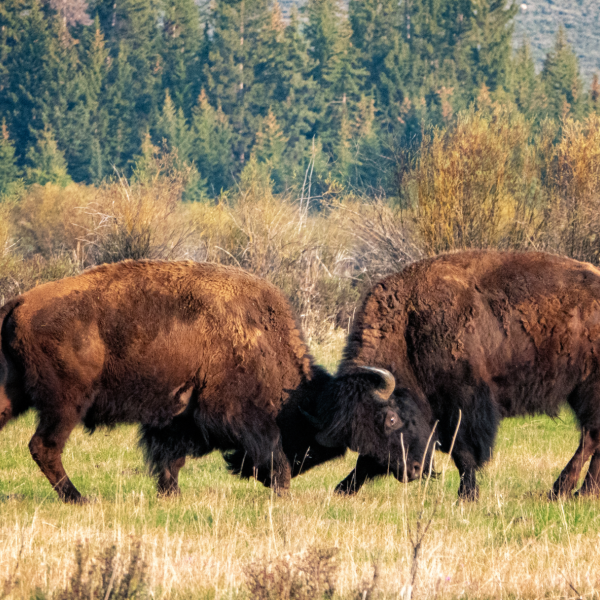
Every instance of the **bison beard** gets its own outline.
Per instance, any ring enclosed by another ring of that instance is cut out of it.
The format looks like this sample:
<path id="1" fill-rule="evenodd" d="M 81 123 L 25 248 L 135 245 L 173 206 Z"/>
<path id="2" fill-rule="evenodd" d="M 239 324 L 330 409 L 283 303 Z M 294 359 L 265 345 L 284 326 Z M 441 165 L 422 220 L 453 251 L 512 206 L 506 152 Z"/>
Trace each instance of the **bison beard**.
<path id="1" fill-rule="evenodd" d="M 67 476 L 61 461 L 62 450 L 72 430 L 81 421 L 91 433 L 97 426 L 139 422 L 141 429 L 140 441 L 153 473 L 157 476 L 159 493 L 178 493 L 178 476 L 187 456 L 199 457 L 215 449 L 244 457 L 265 484 L 280 490 L 289 488 L 291 473 L 299 471 L 298 460 L 307 468 L 340 455 L 359 440 L 368 440 L 375 462 L 397 464 L 399 435 L 409 440 L 413 434 L 410 423 L 389 429 L 386 419 L 399 423 L 395 404 L 389 397 L 394 387 L 391 374 L 358 367 L 350 374 L 336 379 L 314 365 L 288 303 L 274 286 L 241 270 L 211 264 L 129 261 L 93 268 L 76 277 L 37 287 L 0 308 L 0 426 L 32 407 L 38 412 L 39 424 L 29 446 L 33 458 L 63 501 L 78 502 L 82 497 Z M 343 398 L 347 390 L 353 390 L 350 399 Z"/>
<path id="2" fill-rule="evenodd" d="M 509 253 L 474 251 L 439 256 L 418 262 L 376 284 L 369 292 L 355 318 L 340 370 L 350 369 L 356 364 L 369 364 L 388 369 L 396 379 L 396 390 L 405 389 L 406 398 L 397 402 L 400 419 L 420 421 L 422 431 L 438 420 L 438 440 L 442 451 L 449 452 L 460 414 L 462 415 L 452 455 L 461 476 L 459 495 L 466 499 L 477 499 L 476 471 L 489 460 L 501 418 L 512 416 L 542 414 L 556 416 L 565 402 L 574 410 L 582 430 L 580 446 L 553 486 L 551 497 L 570 493 L 576 485 L 583 465 L 592 458 L 580 494 L 600 494 L 600 271 L 589 264 L 542 253 Z M 378 468 L 361 457 L 356 469 L 367 473 Z"/>

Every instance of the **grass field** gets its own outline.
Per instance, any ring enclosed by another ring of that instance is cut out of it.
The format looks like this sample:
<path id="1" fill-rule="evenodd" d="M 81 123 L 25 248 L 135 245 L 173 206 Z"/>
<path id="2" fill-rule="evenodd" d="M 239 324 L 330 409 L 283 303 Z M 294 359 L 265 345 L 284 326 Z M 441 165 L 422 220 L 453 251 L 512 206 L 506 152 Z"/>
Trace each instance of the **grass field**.
<path id="1" fill-rule="evenodd" d="M 340 498 L 333 494 L 334 485 L 352 469 L 355 455 L 324 465 L 294 480 L 288 497 L 278 498 L 262 485 L 237 479 L 227 474 L 220 454 L 188 462 L 181 475 L 181 498 L 157 499 L 153 481 L 146 475 L 134 427 L 126 426 L 88 436 L 79 428 L 72 435 L 64 454 L 64 464 L 75 485 L 93 501 L 81 507 L 61 504 L 29 454 L 27 444 L 36 424 L 32 413 L 9 425 L 0 433 L 0 597 L 29 598 L 113 598 L 108 593 L 71 589 L 78 545 L 93 558 L 80 579 L 99 576 L 104 550 L 115 545 L 120 564 L 126 564 L 138 546 L 146 564 L 147 593 L 154 598 L 314 598 L 325 590 L 302 582 L 302 571 L 319 580 L 319 570 L 335 580 L 335 598 L 410 598 L 413 579 L 412 598 L 600 598 L 600 500 L 574 498 L 564 502 L 548 502 L 544 495 L 577 446 L 578 432 L 571 415 L 565 412 L 560 419 L 535 418 L 506 420 L 500 431 L 494 459 L 480 475 L 481 500 L 474 504 L 457 503 L 458 473 L 446 454 L 438 456 L 436 466 L 442 476 L 428 483 L 403 485 L 388 477 L 366 485 L 355 498 Z M 332 346 L 316 348 L 315 354 L 332 369 L 340 349 L 341 336 Z M 423 538 L 415 565 L 414 556 L 415 536 Z M 421 535 L 433 515 L 428 531 Z"/>

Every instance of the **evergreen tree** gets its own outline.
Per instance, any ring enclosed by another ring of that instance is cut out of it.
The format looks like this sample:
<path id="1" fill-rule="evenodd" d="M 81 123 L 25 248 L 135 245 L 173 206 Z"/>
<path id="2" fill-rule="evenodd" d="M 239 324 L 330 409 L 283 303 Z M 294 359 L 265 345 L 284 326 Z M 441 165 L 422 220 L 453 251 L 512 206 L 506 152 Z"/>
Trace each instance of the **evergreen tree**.
<path id="1" fill-rule="evenodd" d="M 38 134 L 37 142 L 35 146 L 30 148 L 27 155 L 28 165 L 25 170 L 27 183 L 31 184 L 36 183 L 42 185 L 49 183 L 55 184 L 64 187 L 70 183 L 71 179 L 67 172 L 67 165 L 63 154 L 59 148 L 53 134 L 51 127 L 47 126 Z"/>
<path id="2" fill-rule="evenodd" d="M 142 144 L 136 139 L 139 134 L 133 89 L 134 70 L 128 59 L 128 46 L 122 44 L 108 76 L 107 88 L 105 96 L 106 115 L 107 113 L 105 156 L 110 169 L 115 168 L 122 170 L 126 168 L 132 157 L 138 152 Z M 143 141 L 146 132 L 140 136 Z"/>
<path id="3" fill-rule="evenodd" d="M 471 40 L 471 53 L 473 80 L 474 89 L 479 89 L 484 83 L 493 94 L 496 90 L 502 90 L 508 87 L 512 54 L 512 38 L 514 30 L 514 18 L 518 10 L 516 2 L 506 9 L 506 0 L 476 0 L 476 14 L 473 20 L 473 30 Z"/>
<path id="4" fill-rule="evenodd" d="M 3 47 L 2 52 L 6 57 L 2 67 L 4 72 L 0 94 L 0 108 L 13 137 L 17 155 L 24 157 L 29 149 L 36 142 L 36 133 L 43 128 L 47 112 L 52 103 L 53 73 L 55 50 L 58 40 L 53 37 L 39 0 L 33 0 L 27 5 L 17 0 L 9 0 L 8 4 L 3 4 L 2 25 Z"/>
<path id="5" fill-rule="evenodd" d="M 123 167 L 139 150 L 144 135 L 157 121 L 162 103 L 161 80 L 163 69 L 161 58 L 160 6 L 158 0 L 122 0 L 115 5 L 110 26 L 106 33 L 113 60 L 117 63 L 111 87 L 117 86 L 116 90 L 111 89 L 112 101 L 110 116 L 118 123 L 119 139 L 115 146 L 118 162 Z M 109 128 L 115 129 L 114 121 Z"/>
<path id="6" fill-rule="evenodd" d="M 215 110 L 210 104 L 207 96 L 203 90 L 193 111 L 191 129 L 192 147 L 190 156 L 201 174 L 207 181 L 207 187 L 211 195 L 215 196 L 232 185 L 234 168 L 233 141 L 233 132 L 226 116 L 221 109 Z"/>
<path id="7" fill-rule="evenodd" d="M 49 100 L 45 103 L 44 116 L 44 123 L 51 125 L 59 147 L 63 148 L 70 175 L 77 181 L 90 181 L 90 150 L 92 134 L 90 125 L 93 107 L 88 104 L 86 72 L 79 55 L 78 49 L 80 42 L 73 39 L 63 19 L 55 17 L 51 23 L 51 31 L 57 42 L 52 48 L 53 52 L 49 65 L 51 83 L 49 87 Z"/>
<path id="8" fill-rule="evenodd" d="M 0 136 L 0 201 L 3 196 L 10 195 L 15 189 L 21 175 L 21 173 L 16 163 L 15 150 L 14 145 L 9 137 L 6 121 L 3 118 Z"/>
<path id="9" fill-rule="evenodd" d="M 212 33 L 207 65 L 204 72 L 207 83 L 207 90 L 213 105 L 220 107 L 227 117 L 232 127 L 234 135 L 233 140 L 234 152 L 239 170 L 248 157 L 250 148 L 261 120 L 268 108 L 265 104 L 265 98 L 261 89 L 253 89 L 256 83 L 255 70 L 257 65 L 264 61 L 265 46 L 263 35 L 269 19 L 269 0 L 215 0 L 209 20 L 209 28 Z"/>
<path id="10" fill-rule="evenodd" d="M 169 89 L 176 107 L 183 109 L 186 116 L 190 116 L 192 108 L 202 86 L 201 76 L 202 72 L 200 64 L 202 35 L 199 10 L 194 0 L 162 0 L 164 13 L 162 30 L 163 34 L 162 50 L 163 72 L 162 83 L 163 89 Z"/>
<path id="11" fill-rule="evenodd" d="M 258 161 L 267 165 L 274 184 L 275 191 L 284 191 L 290 184 L 290 173 L 287 165 L 285 161 L 285 153 L 288 140 L 285 136 L 273 112 L 269 111 L 267 115 L 263 120 L 259 129 L 256 135 L 256 142 L 253 149 L 253 153 Z"/>
<path id="12" fill-rule="evenodd" d="M 580 76 L 577 58 L 567 41 L 564 29 L 561 27 L 558 31 L 553 49 L 547 54 L 541 74 L 548 100 L 548 113 L 551 118 L 559 119 L 568 114 L 577 118 L 581 116 L 584 109 L 583 86 Z"/>
<path id="13" fill-rule="evenodd" d="M 540 119 L 545 111 L 547 103 L 542 83 L 539 76 L 536 73 L 534 60 L 528 43 L 524 43 L 516 52 L 513 60 L 512 75 L 510 79 L 510 84 L 512 95 L 517 106 L 521 112 L 531 119 Z"/>
<path id="14" fill-rule="evenodd" d="M 107 86 L 109 74 L 108 52 L 98 18 L 97 17 L 91 29 L 84 40 L 85 54 L 83 62 L 82 77 L 85 83 L 84 101 L 89 117 L 86 145 L 83 162 L 87 171 L 87 179 L 95 183 L 99 182 L 110 173 L 110 166 L 107 160 L 108 113 L 106 103 Z"/>
<path id="15" fill-rule="evenodd" d="M 590 93 L 591 109 L 595 114 L 600 115 L 600 83 L 598 73 L 594 73 Z"/>
<path id="16" fill-rule="evenodd" d="M 349 15 L 352 28 L 352 42 L 360 54 L 361 63 L 367 74 L 365 82 L 365 91 L 373 96 L 382 122 L 388 127 L 397 128 L 409 94 L 408 85 L 409 70 L 408 65 L 408 45 L 403 36 L 404 12 L 402 5 L 396 0 L 350 0 Z"/>
<path id="17" fill-rule="evenodd" d="M 157 140 L 166 141 L 168 148 L 177 152 L 178 159 L 183 163 L 189 161 L 191 150 L 191 138 L 183 111 L 182 107 L 176 108 L 171 98 L 169 91 L 167 90 L 162 112 L 157 124 L 156 133 Z"/>

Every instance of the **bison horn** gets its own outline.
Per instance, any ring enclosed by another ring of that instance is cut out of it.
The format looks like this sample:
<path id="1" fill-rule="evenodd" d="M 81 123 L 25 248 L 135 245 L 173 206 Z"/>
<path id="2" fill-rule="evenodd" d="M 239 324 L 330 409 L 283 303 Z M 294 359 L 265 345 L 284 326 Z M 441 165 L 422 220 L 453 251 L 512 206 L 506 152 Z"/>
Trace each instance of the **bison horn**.
<path id="1" fill-rule="evenodd" d="M 298 406 L 299 412 L 307 419 L 310 424 L 318 430 L 322 430 L 324 427 L 324 425 L 318 418 L 304 410 L 302 407 Z"/>
<path id="2" fill-rule="evenodd" d="M 375 395 L 383 402 L 387 402 L 394 391 L 396 382 L 392 373 L 384 369 L 366 366 L 361 366 L 360 370 L 378 374 L 384 382 L 384 386 L 376 388 Z"/>

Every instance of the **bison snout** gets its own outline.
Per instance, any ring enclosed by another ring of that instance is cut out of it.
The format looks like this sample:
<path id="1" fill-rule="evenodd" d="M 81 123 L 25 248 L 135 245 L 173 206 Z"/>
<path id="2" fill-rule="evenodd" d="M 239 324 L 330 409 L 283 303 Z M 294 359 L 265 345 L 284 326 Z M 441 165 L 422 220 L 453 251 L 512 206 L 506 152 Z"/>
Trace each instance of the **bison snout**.
<path id="1" fill-rule="evenodd" d="M 404 477 L 404 469 L 401 467 L 397 473 L 394 473 L 395 477 L 401 482 L 405 481 L 413 481 L 419 478 L 421 474 L 421 463 L 418 461 L 409 461 L 406 465 L 406 472 Z"/>

